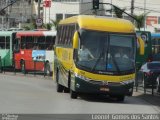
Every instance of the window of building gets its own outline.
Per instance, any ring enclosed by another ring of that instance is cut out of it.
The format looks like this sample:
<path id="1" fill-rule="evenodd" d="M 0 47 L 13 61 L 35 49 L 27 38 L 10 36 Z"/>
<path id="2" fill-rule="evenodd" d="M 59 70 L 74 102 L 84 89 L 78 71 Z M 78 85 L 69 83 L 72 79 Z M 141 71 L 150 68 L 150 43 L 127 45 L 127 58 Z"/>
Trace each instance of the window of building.
<path id="1" fill-rule="evenodd" d="M 56 20 L 58 21 L 63 19 L 63 14 L 56 14 Z"/>
<path id="2" fill-rule="evenodd" d="M 65 18 L 68 18 L 76 15 L 77 14 L 65 14 Z"/>

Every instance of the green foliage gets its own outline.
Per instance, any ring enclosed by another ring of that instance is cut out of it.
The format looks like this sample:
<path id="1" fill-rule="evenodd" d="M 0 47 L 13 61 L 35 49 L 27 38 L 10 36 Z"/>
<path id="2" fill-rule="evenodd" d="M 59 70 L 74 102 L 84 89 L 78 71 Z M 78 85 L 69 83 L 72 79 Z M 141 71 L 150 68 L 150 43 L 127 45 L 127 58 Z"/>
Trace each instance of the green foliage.
<path id="1" fill-rule="evenodd" d="M 54 26 L 57 31 L 57 28 L 59 21 L 51 20 L 51 23 L 43 24 L 43 28 L 50 30 L 51 30 L 53 26 Z"/>
<path id="2" fill-rule="evenodd" d="M 52 26 L 52 24 L 50 23 L 46 23 L 48 24 L 43 24 L 43 28 L 50 30 L 51 30 Z"/>
<path id="3" fill-rule="evenodd" d="M 22 27 L 23 28 L 26 30 L 32 30 L 37 28 L 35 20 L 33 16 L 31 16 L 31 23 L 27 24 Z"/>
<path id="4" fill-rule="evenodd" d="M 57 31 L 58 24 L 59 22 L 59 20 L 51 20 L 52 24 L 51 22 L 52 26 L 54 26 Z"/>
<path id="5" fill-rule="evenodd" d="M 25 25 L 21 28 L 24 28 L 26 30 L 31 30 L 36 29 L 36 24 L 35 23 L 31 23 L 26 25 Z"/>
<path id="6" fill-rule="evenodd" d="M 137 15 L 133 15 L 136 19 L 137 20 L 135 26 L 136 24 L 136 26 L 139 30 L 141 30 L 139 29 L 144 27 L 145 17 L 146 17 L 148 13 L 142 13 L 144 14 Z"/>
<path id="7" fill-rule="evenodd" d="M 123 16 L 123 14 L 125 10 L 125 8 L 120 10 L 121 9 L 119 9 L 115 7 L 113 7 L 113 10 L 115 14 L 118 18 L 122 18 Z"/>
<path id="8" fill-rule="evenodd" d="M 50 30 L 51 30 L 53 26 L 54 26 L 57 31 L 57 27 L 59 22 L 58 20 L 54 21 L 56 20 L 51 20 L 51 23 L 47 23 L 42 25 L 42 30 L 44 28 Z M 24 29 L 27 30 L 32 30 L 37 28 L 35 21 L 35 20 L 32 16 L 31 23 L 28 24 L 23 26 Z"/>

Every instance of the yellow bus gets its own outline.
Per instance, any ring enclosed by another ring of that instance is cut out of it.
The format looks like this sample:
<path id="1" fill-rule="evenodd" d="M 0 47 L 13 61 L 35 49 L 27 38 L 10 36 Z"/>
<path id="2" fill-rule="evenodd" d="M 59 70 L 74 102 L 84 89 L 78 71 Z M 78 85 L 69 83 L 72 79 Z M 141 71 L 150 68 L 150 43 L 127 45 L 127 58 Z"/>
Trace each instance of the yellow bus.
<path id="1" fill-rule="evenodd" d="M 136 53 L 137 41 L 139 41 L 140 51 L 142 55 L 144 51 L 144 47 L 142 39 L 136 37 L 135 29 L 134 25 L 130 22 L 126 20 L 115 18 L 109 18 L 101 16 L 83 15 L 78 15 L 60 21 L 58 28 L 54 50 L 55 50 L 55 79 L 57 83 L 57 92 L 70 92 L 71 98 L 76 99 L 80 93 L 84 93 L 105 94 L 116 98 L 120 101 L 123 101 L 126 95 L 131 96 L 133 92 L 133 89 L 135 77 L 135 57 Z"/>

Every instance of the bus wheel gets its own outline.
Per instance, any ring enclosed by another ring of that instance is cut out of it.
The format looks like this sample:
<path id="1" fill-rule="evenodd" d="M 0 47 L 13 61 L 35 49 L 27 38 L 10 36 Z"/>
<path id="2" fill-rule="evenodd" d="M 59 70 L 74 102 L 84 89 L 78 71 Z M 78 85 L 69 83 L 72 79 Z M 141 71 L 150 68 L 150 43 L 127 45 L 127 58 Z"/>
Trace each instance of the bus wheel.
<path id="1" fill-rule="evenodd" d="M 25 66 L 25 61 L 21 61 L 21 72 L 25 74 L 26 73 Z"/>
<path id="2" fill-rule="evenodd" d="M 78 96 L 76 92 L 71 90 L 70 91 L 70 95 L 72 99 L 77 99 Z"/>
<path id="3" fill-rule="evenodd" d="M 57 68 L 56 72 L 56 76 L 57 88 L 57 92 L 63 92 L 64 88 L 63 86 L 58 83 L 59 81 L 59 73 Z"/>
<path id="4" fill-rule="evenodd" d="M 64 88 L 64 93 L 69 93 L 70 92 L 69 88 L 65 87 Z"/>
<path id="5" fill-rule="evenodd" d="M 58 83 L 57 84 L 57 92 L 61 93 L 62 91 L 63 93 L 64 87 Z"/>
<path id="6" fill-rule="evenodd" d="M 48 61 L 45 63 L 45 74 L 49 76 L 52 76 L 52 73 L 50 69 L 50 65 Z"/>

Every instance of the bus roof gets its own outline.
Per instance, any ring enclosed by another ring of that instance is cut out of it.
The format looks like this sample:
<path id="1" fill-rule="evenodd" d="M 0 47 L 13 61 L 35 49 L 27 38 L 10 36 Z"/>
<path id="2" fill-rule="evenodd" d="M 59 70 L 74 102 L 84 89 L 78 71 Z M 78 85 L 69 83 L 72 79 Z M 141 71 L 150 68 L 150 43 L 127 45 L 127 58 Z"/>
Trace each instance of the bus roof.
<path id="1" fill-rule="evenodd" d="M 151 37 L 154 38 L 160 38 L 160 33 L 151 33 Z"/>
<path id="2" fill-rule="evenodd" d="M 14 33 L 17 33 L 14 31 L 0 31 L 0 36 L 10 36 Z"/>
<path id="3" fill-rule="evenodd" d="M 19 37 L 24 36 L 55 36 L 56 34 L 56 32 L 55 31 L 51 32 L 53 31 L 25 31 L 21 32 L 17 32 L 16 36 L 19 38 Z"/>
<path id="4" fill-rule="evenodd" d="M 103 31 L 114 32 L 118 32 L 131 33 L 135 32 L 135 28 L 133 24 L 130 21 L 122 19 L 117 18 L 113 18 L 101 16 L 85 15 L 78 15 L 80 16 L 75 16 L 62 20 L 61 20 L 59 24 L 65 24 L 78 23 L 79 27 L 81 28 L 95 30 Z"/>

